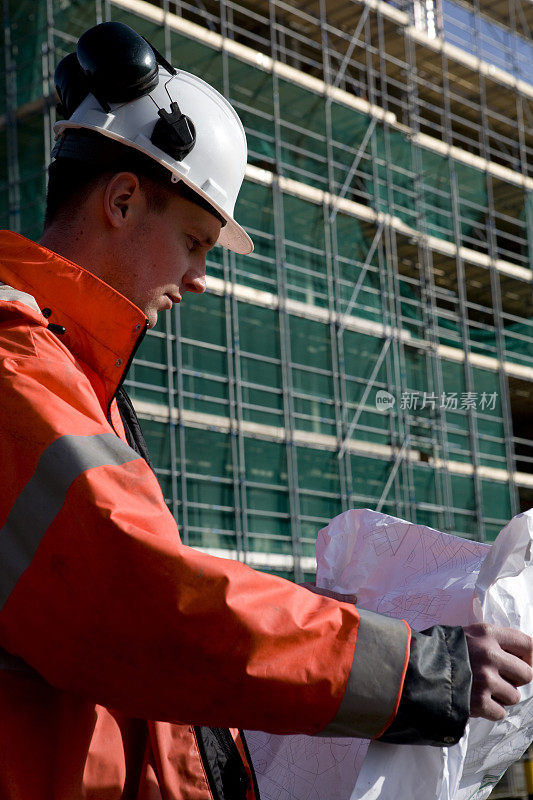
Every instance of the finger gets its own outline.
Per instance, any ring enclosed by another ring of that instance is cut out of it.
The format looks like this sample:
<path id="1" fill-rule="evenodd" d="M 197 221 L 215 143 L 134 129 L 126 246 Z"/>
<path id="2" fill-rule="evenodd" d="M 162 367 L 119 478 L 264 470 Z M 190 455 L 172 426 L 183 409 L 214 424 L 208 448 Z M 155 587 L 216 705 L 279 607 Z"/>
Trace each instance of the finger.
<path id="1" fill-rule="evenodd" d="M 505 707 L 515 705 L 520 699 L 520 694 L 518 690 L 499 676 L 493 670 L 484 681 L 475 683 L 472 688 L 470 703 L 470 716 L 480 716 L 494 721 L 504 718 L 506 711 Z"/>
<path id="2" fill-rule="evenodd" d="M 506 714 L 505 708 L 504 708 L 490 696 L 479 700 L 471 700 L 470 716 L 475 717 L 482 717 L 492 721 L 498 721 L 504 718 Z"/>
<path id="3" fill-rule="evenodd" d="M 502 706 L 509 706 L 514 705 L 520 701 L 521 697 L 519 690 L 509 682 L 498 676 L 491 683 L 490 691 L 493 700 L 500 704 Z"/>
<path id="4" fill-rule="evenodd" d="M 500 674 L 507 681 L 515 687 L 528 684 L 533 678 L 533 670 L 529 665 L 519 658 L 501 650 L 499 657 L 497 667 Z"/>
<path id="5" fill-rule="evenodd" d="M 533 666 L 533 641 L 531 637 L 517 630 L 501 627 L 494 627 L 491 632 L 503 650 L 517 657 L 528 664 L 529 666 Z"/>

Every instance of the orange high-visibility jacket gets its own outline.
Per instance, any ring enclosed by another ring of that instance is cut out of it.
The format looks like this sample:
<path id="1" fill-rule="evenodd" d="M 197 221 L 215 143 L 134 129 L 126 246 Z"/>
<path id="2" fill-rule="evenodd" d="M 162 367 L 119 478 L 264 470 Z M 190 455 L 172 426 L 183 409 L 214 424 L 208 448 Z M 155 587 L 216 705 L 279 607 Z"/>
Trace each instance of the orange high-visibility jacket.
<path id="1" fill-rule="evenodd" d="M 215 558 L 183 545 L 156 479 L 146 462 L 128 446 L 114 397 L 147 323 L 143 312 L 86 270 L 16 234 L 2 231 L 0 241 L 0 347 L 0 798 L 72 800 L 83 798 L 114 800 L 122 797 L 206 800 L 212 796 L 199 754 L 192 725 L 230 726 L 284 733 L 379 736 L 395 718 L 409 657 L 410 631 L 406 624 L 313 594 L 284 580 L 257 572 L 237 562 Z M 49 322 L 65 327 L 64 333 L 48 328 Z M 39 311 L 44 307 L 53 311 L 50 320 Z"/>

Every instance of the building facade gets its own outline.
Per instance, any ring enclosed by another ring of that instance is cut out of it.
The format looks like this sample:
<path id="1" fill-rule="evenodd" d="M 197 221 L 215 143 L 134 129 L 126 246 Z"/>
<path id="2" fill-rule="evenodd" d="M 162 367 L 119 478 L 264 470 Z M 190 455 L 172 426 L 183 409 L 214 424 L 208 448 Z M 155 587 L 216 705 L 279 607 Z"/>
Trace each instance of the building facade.
<path id="1" fill-rule="evenodd" d="M 533 393 L 533 327 L 531 318 L 533 243 L 533 8 L 528 0 L 423 0 L 309 0 L 295 4 L 277 0 L 193 0 L 186 2 L 131 0 L 3 0 L 5 87 L 0 119 L 1 223 L 32 238 L 39 237 L 55 107 L 53 69 L 88 26 L 109 19 L 125 21 L 152 41 L 175 65 L 203 76 L 231 100 L 243 120 L 249 144 L 248 167 L 236 214 L 256 242 L 254 254 L 242 257 L 215 247 L 208 262 L 207 295 L 190 295 L 149 332 L 127 379 L 168 502 L 186 542 L 298 580 L 313 575 L 315 534 L 331 517 L 350 507 L 369 507 L 470 538 L 491 541 L 510 516 L 533 505 L 533 452 L 529 410 Z"/>

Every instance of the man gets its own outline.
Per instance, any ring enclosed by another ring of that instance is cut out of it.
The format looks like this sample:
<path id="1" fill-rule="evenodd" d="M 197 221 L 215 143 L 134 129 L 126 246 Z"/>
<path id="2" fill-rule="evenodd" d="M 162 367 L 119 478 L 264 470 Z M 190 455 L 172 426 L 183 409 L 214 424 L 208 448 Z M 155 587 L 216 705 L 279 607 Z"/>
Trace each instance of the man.
<path id="1" fill-rule="evenodd" d="M 45 229 L 40 246 L 8 231 L 0 235 L 0 388 L 2 419 L 0 439 L 0 797 L 10 799 L 146 798 L 246 800 L 259 796 L 240 727 L 274 732 L 379 737 L 387 741 L 451 744 L 460 739 L 469 713 L 497 720 L 520 697 L 516 687 L 532 680 L 532 641 L 525 635 L 499 627 L 437 628 L 417 635 L 403 623 L 315 593 L 234 562 L 217 559 L 184 547 L 151 468 L 135 414 L 120 385 L 145 330 L 187 292 L 204 292 L 206 253 L 218 242 L 239 252 L 250 252 L 252 243 L 232 215 L 247 160 L 243 128 L 231 106 L 213 89 L 188 73 L 178 73 L 130 29 L 114 22 L 89 30 L 79 41 L 77 54 L 58 68 L 58 88 L 67 119 L 60 123 L 51 171 Z"/>

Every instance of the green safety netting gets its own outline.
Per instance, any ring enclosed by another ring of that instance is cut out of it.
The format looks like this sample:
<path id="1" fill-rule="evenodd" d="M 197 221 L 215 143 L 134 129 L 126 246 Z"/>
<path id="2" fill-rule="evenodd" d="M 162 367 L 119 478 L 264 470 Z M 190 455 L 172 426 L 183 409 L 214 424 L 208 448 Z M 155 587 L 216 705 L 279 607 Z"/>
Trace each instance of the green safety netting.
<path id="1" fill-rule="evenodd" d="M 356 156 L 359 160 L 345 196 L 378 210 L 390 212 L 411 227 L 450 241 L 455 240 L 450 182 L 453 169 L 458 201 L 458 231 L 463 245 L 483 250 L 487 202 L 484 173 L 413 145 L 404 135 L 375 124 L 363 153 L 357 152 L 372 123 L 368 116 L 317 95 L 280 78 L 275 99 L 272 75 L 227 55 L 230 93 L 247 129 L 251 162 L 310 185 L 340 192 Z M 209 295 L 187 298 L 180 316 L 181 347 L 172 344 L 170 359 L 165 337 L 149 334 L 130 375 L 131 392 L 139 399 L 161 404 L 176 403 L 177 369 L 181 365 L 184 409 L 228 418 L 233 397 L 228 377 L 231 371 L 238 378 L 243 421 L 278 427 L 286 425 L 279 311 Z M 365 264 L 376 227 L 339 212 L 327 241 L 323 207 L 284 193 L 275 209 L 272 187 L 245 182 L 238 202 L 237 217 L 250 231 L 257 246 L 252 257 L 231 256 L 236 282 L 278 294 L 281 274 L 289 298 L 328 309 L 332 285 L 336 285 L 335 309 L 344 313 L 359 279 L 362 283 L 350 313 L 377 323 L 384 322 L 380 250 Z M 167 499 L 173 495 L 169 436 L 174 436 L 180 466 L 185 462 L 189 536 L 191 542 L 234 548 L 237 518 L 243 502 L 248 503 L 246 529 L 254 548 L 291 553 L 286 445 L 245 438 L 245 455 L 237 458 L 230 434 L 188 428 L 180 435 L 167 425 L 145 422 Z M 336 436 L 335 378 L 329 325 L 289 314 L 285 333 L 290 369 L 291 417 L 297 430 Z M 473 369 L 473 390 L 499 396 L 495 408 L 486 414 L 475 412 L 475 433 L 460 409 L 446 411 L 439 451 L 455 461 L 471 462 L 473 434 L 482 465 L 505 468 L 505 446 L 497 373 Z M 340 471 L 335 452 L 298 446 L 296 455 L 301 533 L 311 539 L 319 524 L 340 510 Z M 21 232 L 38 237 L 43 203 L 43 121 L 39 113 L 18 124 Z M 45 3 L 10 3 L 20 67 L 32 63 L 17 87 L 19 103 L 39 97 L 42 89 L 41 50 Z M 347 329 L 343 330 L 340 369 L 344 386 L 345 424 L 352 419 L 384 340 Z M 221 53 L 171 31 L 172 60 L 223 90 Z M 376 505 L 390 473 L 391 461 L 383 458 L 351 454 L 352 492 L 359 503 Z M 425 338 L 422 305 L 416 282 L 398 275 L 397 293 L 402 327 L 416 337 Z M 450 476 L 456 530 L 476 535 L 474 485 L 471 476 Z M 95 4 L 80 2 L 54 3 L 55 28 L 77 36 L 95 21 Z M 353 437 L 374 444 L 391 444 L 390 417 L 375 410 L 370 395 Z M 533 354 L 530 324 L 514 322 L 503 330 L 508 359 L 531 363 Z M 427 355 L 406 346 L 401 388 L 429 391 Z M 411 471 L 413 502 L 438 506 L 437 482 L 445 479 L 425 464 Z M 483 516 L 502 521 L 510 514 L 507 485 L 491 481 L 482 484 Z M 112 6 L 113 18 L 131 24 L 164 52 L 166 43 L 162 27 Z M 431 455 L 435 436 L 431 413 L 422 410 L 412 432 L 421 451 Z M 462 364 L 442 362 L 443 391 L 466 392 Z M 470 328 L 472 350 L 496 352 L 495 332 Z M 457 321 L 439 318 L 441 341 L 460 348 L 462 332 Z M 430 508 L 419 508 L 418 521 L 442 527 L 442 515 Z M 7 224 L 7 179 L 4 171 L 0 182 L 0 215 Z M 223 275 L 221 251 L 214 250 L 209 267 L 219 277 Z M 246 474 L 245 498 L 235 495 L 239 470 Z M 0 156 L 6 164 L 6 130 L 0 131 Z M 71 48 L 56 36 L 54 43 L 59 57 Z M 385 361 L 375 385 L 389 385 Z M 274 126 L 274 101 L 279 102 L 280 126 Z M 228 341 L 227 314 L 235 309 Z M 487 523 L 489 537 L 499 523 Z M 394 498 L 383 509 L 395 512 Z M 525 220 L 529 206 L 520 213 Z"/>
<path id="2" fill-rule="evenodd" d="M 197 428 L 185 428 L 182 437 L 162 423 L 145 421 L 144 428 L 166 496 L 170 502 L 171 479 L 168 475 L 169 457 L 169 437 L 174 436 L 178 456 L 174 471 L 180 497 L 183 485 L 187 507 L 185 533 L 190 543 L 203 546 L 232 549 L 239 545 L 239 538 L 246 534 L 249 546 L 262 552 L 291 554 L 293 545 L 288 489 L 286 444 L 245 438 L 242 453 L 232 446 L 232 437 L 225 433 Z M 300 516 L 303 553 L 312 556 L 315 534 L 327 521 L 341 511 L 339 469 L 336 453 L 309 447 L 296 447 L 295 452 L 298 481 L 297 502 Z M 356 507 L 374 507 L 381 496 L 390 473 L 390 461 L 354 453 L 350 458 L 352 475 L 352 505 Z M 443 513 L 429 507 L 438 505 L 437 484 L 443 490 L 443 476 L 426 466 L 414 466 L 410 478 L 412 500 L 426 506 L 416 511 L 416 522 L 444 528 Z M 454 510 L 451 529 L 473 536 L 477 534 L 473 478 L 450 474 L 449 485 Z M 509 494 L 506 484 L 483 480 L 481 487 L 488 539 L 493 538 L 510 514 Z M 393 490 L 383 508 L 385 512 L 398 513 Z M 181 500 L 177 513 L 179 524 L 185 526 Z"/>
<path id="3" fill-rule="evenodd" d="M 16 66 L 16 74 L 12 87 L 16 93 L 16 104 L 19 106 L 42 96 L 43 82 L 42 57 L 42 43 L 47 41 L 46 23 L 47 19 L 45 2 L 31 2 L 31 0 L 8 0 L 6 9 L 4 4 L 4 14 L 9 23 L 11 41 L 13 46 L 11 54 Z M 1 94 L 0 105 L 0 113 L 4 113 L 7 97 L 4 89 Z M 5 43 L 3 40 L 2 57 L 2 64 L 5 64 Z"/>
<path id="4" fill-rule="evenodd" d="M 186 391 L 196 392 L 197 397 L 191 397 L 191 403 L 201 403 L 203 391 L 222 402 L 227 398 L 228 384 L 222 379 L 229 374 L 226 334 L 226 319 L 227 309 L 224 298 L 214 295 L 200 297 L 188 296 L 181 310 L 181 335 L 185 340 L 181 349 L 182 364 L 191 374 L 187 376 Z M 281 393 L 283 386 L 281 362 L 280 320 L 278 311 L 238 301 L 233 322 L 235 329 L 233 343 L 238 347 L 240 378 L 250 385 L 250 394 L 246 394 L 245 402 L 261 406 L 279 416 L 282 406 Z M 334 418 L 330 403 L 334 396 L 332 350 L 329 325 L 290 314 L 288 331 L 293 388 L 317 404 L 314 415 L 324 422 Z M 346 385 L 346 400 L 353 408 L 360 401 L 372 368 L 384 345 L 380 338 L 346 329 L 342 336 L 342 370 Z M 159 394 L 164 395 L 167 390 L 167 354 L 165 338 L 150 333 L 139 354 L 132 374 L 136 382 L 150 387 L 141 389 L 147 399 L 159 387 Z M 405 374 L 402 378 L 405 391 L 431 392 L 431 384 L 428 380 L 428 357 L 416 349 L 405 347 Z M 473 368 L 473 390 L 479 396 L 496 394 L 495 407 L 489 413 L 501 419 L 499 379 L 497 372 Z M 456 392 L 459 396 L 466 391 L 462 364 L 443 360 L 442 365 L 442 390 L 446 393 Z M 387 381 L 385 361 L 376 377 L 377 385 L 385 385 Z M 377 412 L 373 419 L 384 419 Z"/>
<path id="5" fill-rule="evenodd" d="M 201 298 L 192 296 L 181 307 L 180 320 L 181 335 L 187 340 L 182 347 L 184 409 L 229 417 L 229 359 L 233 374 L 238 375 L 243 421 L 284 428 L 283 372 L 281 357 L 279 316 L 278 311 L 238 302 L 233 322 L 235 354 L 227 350 L 224 298 L 212 294 Z M 447 455 L 451 461 L 472 462 L 472 435 L 476 435 L 476 447 L 482 465 L 507 468 L 498 374 L 474 368 L 472 388 L 477 398 L 494 396 L 493 406 L 475 411 L 475 428 L 470 430 L 467 414 L 459 407 L 446 411 L 441 433 L 437 435 L 429 407 L 416 412 L 419 422 L 412 425 L 413 447 L 430 455 Z M 336 436 L 331 342 L 328 325 L 292 315 L 289 319 L 289 338 L 292 369 L 286 375 L 290 382 L 294 429 Z M 345 387 L 346 419 L 349 424 L 361 399 L 370 373 L 382 346 L 379 338 L 348 330 L 343 335 L 343 378 Z M 133 394 L 137 397 L 167 404 L 168 375 L 166 351 L 163 338 L 150 333 L 139 355 L 140 362 L 154 362 L 154 367 L 136 362 L 130 374 Z M 373 391 L 353 433 L 353 438 L 375 444 L 390 444 L 390 419 L 372 407 L 375 396 Z M 403 391 L 430 392 L 427 357 L 418 351 L 406 348 Z M 451 362 L 443 362 L 442 389 L 448 396 L 455 392 L 459 399 L 466 390 L 463 365 Z M 378 458 L 375 468 L 381 469 L 385 478 L 371 490 L 372 483 L 365 479 L 359 491 L 355 485 L 353 490 L 371 505 L 377 502 L 390 471 L 390 461 Z M 427 503 L 436 502 L 427 490 L 428 482 L 435 481 L 433 469 L 425 466 L 420 474 L 425 481 L 418 481 L 417 500 Z M 305 485 L 308 467 L 320 451 L 311 450 L 305 470 L 298 473 L 300 489 Z M 328 453 L 330 472 L 337 487 L 340 473 L 333 454 Z M 338 488 L 331 488 L 333 497 L 323 501 L 330 507 L 338 504 Z M 306 512 L 318 517 L 315 500 L 307 499 Z M 386 385 L 386 369 L 384 364 L 377 376 L 377 386 Z M 461 530 L 469 533 L 466 523 L 470 518 L 467 504 Z M 505 515 L 494 508 L 487 516 L 505 520 Z M 368 476 L 358 462 L 353 475 Z M 457 476 L 464 485 L 473 486 L 472 478 Z M 314 475 L 324 477 L 326 471 L 321 464 Z"/>

